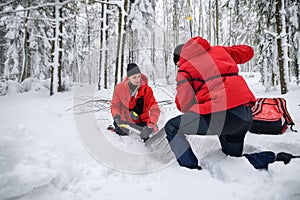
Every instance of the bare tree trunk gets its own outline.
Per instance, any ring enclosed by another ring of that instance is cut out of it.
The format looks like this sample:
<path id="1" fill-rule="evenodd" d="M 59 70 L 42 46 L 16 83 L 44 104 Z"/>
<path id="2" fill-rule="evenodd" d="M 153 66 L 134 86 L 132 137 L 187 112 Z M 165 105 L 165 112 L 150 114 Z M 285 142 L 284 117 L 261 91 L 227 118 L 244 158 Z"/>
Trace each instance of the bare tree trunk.
<path id="1" fill-rule="evenodd" d="M 156 34 L 155 33 L 155 29 L 152 29 L 152 44 L 151 53 L 152 59 L 151 57 L 152 65 L 152 69 L 153 69 L 154 69 L 155 65 L 155 55 L 156 57 L 155 53 L 156 55 L 155 48 L 156 50 L 155 41 Z M 153 24 L 155 24 L 155 4 L 153 0 L 151 4 L 151 5 L 154 12 L 153 20 Z M 152 79 L 154 86 L 155 84 L 155 74 L 153 70 L 152 71 Z"/>
<path id="2" fill-rule="evenodd" d="M 151 42 L 151 47 L 152 45 L 151 50 L 151 60 L 152 68 L 156 67 L 155 66 L 155 30 L 152 30 L 151 37 L 152 41 Z M 154 86 L 155 84 L 155 79 L 154 70 L 152 70 L 152 79 Z"/>
<path id="3" fill-rule="evenodd" d="M 170 75 L 168 73 L 168 58 L 169 54 L 167 50 L 167 42 L 166 33 L 163 29 L 164 33 L 163 38 L 163 45 L 164 59 L 164 63 L 165 73 L 166 83 L 169 85 L 170 84 L 169 79 Z M 168 6 L 166 4 L 166 0 L 163 0 L 163 8 L 164 16 L 167 16 L 165 17 L 164 18 L 164 27 L 166 27 L 166 31 L 170 30 L 169 29 L 169 23 L 167 21 L 168 15 L 167 17 L 168 13 Z"/>
<path id="4" fill-rule="evenodd" d="M 108 59 L 108 56 L 107 45 L 108 47 L 107 43 L 109 35 L 108 30 L 108 17 L 106 12 L 105 21 L 106 26 L 105 35 L 105 47 L 104 62 L 104 88 L 107 89 L 108 87 L 108 61 L 107 63 Z M 107 10 L 108 6 L 108 4 L 106 8 Z"/>
<path id="5" fill-rule="evenodd" d="M 114 86 L 116 86 L 118 82 L 119 63 L 120 56 L 121 42 L 122 26 L 122 11 L 120 7 L 118 5 L 119 15 L 118 26 L 118 30 L 117 47 L 116 53 L 115 68 L 115 79 Z"/>
<path id="6" fill-rule="evenodd" d="M 121 48 L 122 46 L 121 53 L 121 61 L 120 65 L 121 69 L 121 79 L 123 82 L 124 72 L 123 74 L 124 70 L 124 66 L 125 54 L 125 47 L 127 32 L 126 33 L 127 28 L 128 16 L 130 15 L 131 9 L 131 1 L 125 0 L 124 3 L 124 9 L 127 14 L 128 15 L 122 16 L 124 17 L 123 26 L 123 30 L 124 32 L 122 34 L 122 43 Z"/>
<path id="7" fill-rule="evenodd" d="M 126 36 L 125 32 L 127 27 L 127 19 L 128 17 L 123 15 L 122 11 L 123 10 L 127 12 L 128 16 L 130 13 L 130 5 L 128 5 L 128 0 L 125 0 L 123 6 L 124 6 L 122 10 L 121 8 L 118 5 L 119 13 L 118 32 L 117 49 L 116 56 L 115 75 L 115 86 L 117 85 L 118 81 L 118 72 L 120 67 L 120 72 L 121 80 L 123 80 L 123 72 L 124 60 L 125 54 L 124 56 L 125 46 Z"/>
<path id="8" fill-rule="evenodd" d="M 297 81 L 298 86 L 300 83 L 300 40 L 299 35 L 296 40 L 297 45 L 296 43 L 295 46 L 294 44 L 296 52 L 295 55 L 295 73 Z M 298 11 L 297 16 L 298 22 L 298 26 L 297 31 L 300 36 L 300 13 Z"/>
<path id="9" fill-rule="evenodd" d="M 53 26 L 54 40 L 52 43 L 52 61 L 53 63 L 50 69 L 51 73 L 50 93 L 50 95 L 52 95 L 58 91 L 61 91 L 61 82 L 59 82 L 59 78 L 61 81 L 61 66 L 60 54 L 59 52 L 61 51 L 60 46 L 61 45 L 59 40 L 61 39 L 60 35 L 63 34 L 60 32 L 62 27 L 59 25 L 62 23 L 62 19 L 60 17 L 60 12 L 62 8 L 60 7 L 59 6 L 59 2 L 62 2 L 62 0 L 56 0 L 55 6 L 54 7 L 53 14 L 55 21 L 55 25 Z"/>
<path id="10" fill-rule="evenodd" d="M 218 0 L 215 0 L 215 7 L 216 5 L 215 12 L 215 19 L 216 17 L 215 22 L 215 27 L 216 25 L 215 32 L 215 43 L 216 45 L 219 44 L 219 19 L 218 21 L 219 16 L 218 5 Z"/>
<path id="11" fill-rule="evenodd" d="M 229 31 L 229 46 L 233 45 L 232 44 L 232 9 L 230 6 L 229 10 L 230 8 L 230 16 Z"/>
<path id="12" fill-rule="evenodd" d="M 199 20 L 198 24 L 199 22 L 198 27 L 198 35 L 199 35 L 203 36 L 204 34 L 203 29 L 204 31 L 203 17 L 202 4 L 202 0 L 200 0 L 199 5 L 199 11 L 198 22 Z"/>
<path id="13" fill-rule="evenodd" d="M 92 71 L 91 62 L 91 28 L 89 16 L 88 6 L 87 4 L 88 2 L 86 1 L 85 9 L 87 18 L 87 36 L 88 42 L 87 40 L 88 50 L 88 62 L 87 66 L 88 70 L 88 74 L 89 84 L 92 84 L 92 74 L 91 69 Z"/>
<path id="14" fill-rule="evenodd" d="M 286 94 L 287 92 L 287 85 L 285 77 L 284 54 L 282 44 L 282 38 L 283 36 L 281 35 L 282 31 L 282 29 L 285 29 L 285 27 L 282 27 L 281 17 L 282 17 L 280 12 L 282 8 L 282 4 L 281 0 L 278 0 L 276 6 L 276 25 L 277 35 L 279 36 L 277 39 L 278 60 L 279 69 L 280 83 L 281 94 Z"/>
<path id="15" fill-rule="evenodd" d="M 208 13 L 209 13 L 208 16 L 209 14 L 208 19 L 207 33 L 208 39 L 211 43 L 212 42 L 211 29 L 211 16 L 210 18 L 211 14 L 210 16 L 211 10 L 211 0 L 209 0 L 209 4 Z"/>
<path id="16" fill-rule="evenodd" d="M 128 28 L 129 30 L 130 37 L 128 41 L 129 45 L 128 46 L 129 55 L 128 56 L 129 63 L 135 62 L 134 61 L 133 57 L 134 51 L 134 31 L 133 31 L 131 26 L 131 22 L 129 22 L 130 24 Z"/>
<path id="17" fill-rule="evenodd" d="M 72 72 L 72 77 L 74 82 L 80 81 L 80 71 L 78 63 L 78 51 L 77 34 L 77 22 L 76 18 L 77 19 L 75 16 L 75 21 L 74 23 L 75 29 L 74 27 L 75 31 L 73 38 L 74 46 L 73 56 L 74 58 L 74 62 L 73 66 L 75 66 L 71 68 Z"/>
<path id="18" fill-rule="evenodd" d="M 29 38 L 28 27 L 28 19 L 30 12 L 30 10 L 26 11 L 25 10 L 24 23 L 24 28 L 23 51 L 23 58 L 22 69 L 21 76 L 19 81 L 22 82 L 27 78 L 28 78 L 29 73 L 28 68 L 28 42 Z M 30 7 L 31 3 L 31 2 L 32 1 L 28 0 L 28 7 Z"/>
<path id="19" fill-rule="evenodd" d="M 52 66 L 50 66 L 50 95 L 52 95 L 58 90 L 54 88 L 54 65 L 52 64 Z M 53 64 L 54 63 L 55 45 L 55 41 L 51 41 L 51 58 L 52 62 Z M 56 36 L 56 28 L 54 25 L 52 29 L 53 31 L 53 38 L 57 37 Z M 56 13 L 55 15 L 56 10 L 55 5 L 53 9 L 53 14 L 55 20 Z"/>
<path id="20" fill-rule="evenodd" d="M 173 13 L 174 11 L 173 20 L 173 25 L 174 41 L 175 45 L 177 45 L 179 41 L 179 27 L 178 29 L 179 25 L 178 12 L 178 0 L 174 0 L 173 7 Z"/>
<path id="21" fill-rule="evenodd" d="M 63 31 L 63 24 L 62 20 L 63 16 L 63 11 L 62 7 L 60 7 L 59 12 L 59 21 L 60 19 L 59 27 L 58 44 L 59 45 L 58 58 L 58 88 L 58 92 L 61 92 L 63 90 L 62 85 L 62 55 L 63 43 L 63 39 L 62 35 Z M 63 0 L 59 0 L 60 4 Z"/>
<path id="22" fill-rule="evenodd" d="M 101 90 L 101 79 L 102 69 L 103 63 L 102 65 L 104 58 L 103 60 L 104 51 L 103 46 L 105 34 L 104 25 L 105 22 L 104 21 L 106 17 L 104 14 L 106 12 L 105 7 L 106 9 L 106 4 L 102 4 L 101 7 L 101 20 L 102 18 L 100 25 L 100 38 L 99 49 L 100 47 L 99 56 L 99 66 L 98 83 L 98 90 Z"/>

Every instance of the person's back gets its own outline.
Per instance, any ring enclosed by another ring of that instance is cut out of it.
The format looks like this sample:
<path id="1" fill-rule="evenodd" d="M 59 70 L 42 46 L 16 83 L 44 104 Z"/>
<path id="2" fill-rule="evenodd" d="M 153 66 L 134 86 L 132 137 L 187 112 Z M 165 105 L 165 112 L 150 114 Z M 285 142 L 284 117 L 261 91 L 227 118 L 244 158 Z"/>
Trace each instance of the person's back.
<path id="1" fill-rule="evenodd" d="M 192 111 L 201 114 L 207 114 L 230 109 L 242 105 L 255 102 L 255 98 L 242 77 L 238 75 L 239 70 L 237 65 L 245 62 L 249 60 L 253 57 L 253 50 L 251 47 L 244 45 L 239 45 L 231 47 L 216 46 L 212 46 L 204 39 L 199 36 L 188 41 L 183 47 L 180 54 L 179 68 L 176 80 L 178 84 L 176 100 L 177 105 L 183 112 Z M 196 98 L 196 101 L 192 101 L 191 98 Z M 188 96 L 191 99 L 187 99 Z"/>
<path id="2" fill-rule="evenodd" d="M 198 160 L 190 146 L 185 135 L 218 135 L 221 144 L 222 150 L 226 155 L 237 156 L 242 156 L 245 135 L 251 125 L 252 119 L 252 115 L 250 106 L 255 102 L 255 98 L 242 77 L 238 75 L 238 69 L 237 65 L 245 62 L 249 60 L 253 57 L 253 50 L 250 46 L 244 45 L 239 45 L 230 47 L 212 46 L 204 39 L 200 37 L 196 37 L 191 39 L 183 45 L 178 45 L 174 51 L 174 63 L 179 67 L 176 79 L 177 83 L 177 91 L 175 100 L 177 107 L 183 114 L 171 119 L 166 123 L 165 128 L 169 144 L 177 159 L 179 165 L 193 169 L 202 169 L 198 164 Z"/>

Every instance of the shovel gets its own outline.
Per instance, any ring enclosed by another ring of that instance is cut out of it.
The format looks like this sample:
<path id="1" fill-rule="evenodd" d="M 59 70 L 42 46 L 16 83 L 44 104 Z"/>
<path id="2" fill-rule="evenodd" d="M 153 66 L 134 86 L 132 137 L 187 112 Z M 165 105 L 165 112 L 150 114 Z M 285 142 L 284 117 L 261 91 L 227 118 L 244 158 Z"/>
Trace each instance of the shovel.
<path id="1" fill-rule="evenodd" d="M 154 134 L 151 134 L 149 139 L 145 141 L 145 146 L 149 151 L 151 157 L 163 163 L 170 163 L 175 157 L 172 151 L 166 138 L 165 128 L 163 128 Z M 143 127 L 134 124 L 130 124 L 122 123 L 118 125 L 121 128 L 125 128 L 129 130 L 129 133 L 140 135 L 141 131 Z"/>

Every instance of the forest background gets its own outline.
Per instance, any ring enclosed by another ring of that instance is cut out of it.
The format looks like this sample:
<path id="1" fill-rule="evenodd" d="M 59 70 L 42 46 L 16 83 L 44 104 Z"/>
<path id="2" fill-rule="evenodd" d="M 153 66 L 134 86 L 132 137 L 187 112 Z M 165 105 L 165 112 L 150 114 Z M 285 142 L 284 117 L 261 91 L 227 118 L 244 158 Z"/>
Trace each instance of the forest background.
<path id="1" fill-rule="evenodd" d="M 167 84 L 173 84 L 177 72 L 172 60 L 172 53 L 175 46 L 186 41 L 193 36 L 199 35 L 205 38 L 213 45 L 249 44 L 255 49 L 255 58 L 240 68 L 241 72 L 258 72 L 262 73 L 261 82 L 267 91 L 279 88 L 282 95 L 289 91 L 289 83 L 299 84 L 300 56 L 300 3 L 296 0 L 206 0 L 189 0 L 185 1 L 177 0 L 128 0 L 118 1 L 108 0 L 104 1 L 90 0 L 0 0 L 0 89 L 2 95 L 7 93 L 7 88 L 11 82 L 22 84 L 26 80 L 31 83 L 37 80 L 43 81 L 50 91 L 50 95 L 66 90 L 67 83 L 91 84 L 97 85 L 98 89 L 113 87 L 125 78 L 124 73 L 128 62 L 136 62 L 154 85 L 159 78 Z"/>

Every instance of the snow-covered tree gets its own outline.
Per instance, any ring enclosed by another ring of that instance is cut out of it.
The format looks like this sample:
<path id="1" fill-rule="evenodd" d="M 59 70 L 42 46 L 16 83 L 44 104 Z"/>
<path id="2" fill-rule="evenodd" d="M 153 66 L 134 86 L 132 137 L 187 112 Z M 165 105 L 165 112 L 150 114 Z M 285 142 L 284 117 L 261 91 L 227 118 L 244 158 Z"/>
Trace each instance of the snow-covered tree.
<path id="1" fill-rule="evenodd" d="M 103 84 L 105 88 L 116 84 L 124 79 L 125 67 L 128 62 L 135 62 L 140 65 L 142 70 L 154 84 L 160 78 L 166 79 L 166 83 L 174 83 L 176 70 L 172 61 L 172 52 L 176 45 L 185 42 L 193 36 L 199 35 L 205 38 L 213 45 L 231 45 L 244 43 L 252 46 L 255 50 L 255 57 L 248 63 L 240 66 L 240 71 L 260 71 L 262 75 L 262 82 L 267 90 L 283 87 L 282 93 L 288 92 L 289 82 L 295 81 L 299 83 L 300 55 L 299 4 L 297 0 L 286 1 L 280 0 L 259 0 L 251 1 L 225 0 L 227 1 L 213 0 L 205 1 L 201 0 L 177 1 L 166 0 L 160 1 L 134 0 L 42 0 L 38 2 L 31 0 L 11 0 L 0 4 L 0 62 L 0 77 L 21 81 L 29 77 L 41 79 L 48 79 L 52 77 L 52 83 L 57 85 L 53 88 L 53 92 L 63 90 L 63 78 L 76 82 L 91 84 L 98 84 L 98 89 Z M 282 3 L 282 7 L 276 7 L 278 3 Z M 284 70 L 278 70 L 282 65 Z"/>
<path id="2" fill-rule="evenodd" d="M 23 32 L 22 34 L 23 26 L 22 20 L 23 13 L 15 12 L 17 13 L 14 13 L 9 16 L 5 16 L 2 20 L 6 20 L 6 32 L 5 36 L 6 42 L 7 47 L 6 58 L 4 65 L 4 78 L 9 79 L 19 80 L 21 72 L 21 67 L 20 63 L 22 63 L 22 49 L 23 43 L 22 45 Z M 19 6 L 15 10 L 22 9 L 24 8 L 20 6 Z M 14 9 L 10 7 L 6 9 Z"/>

